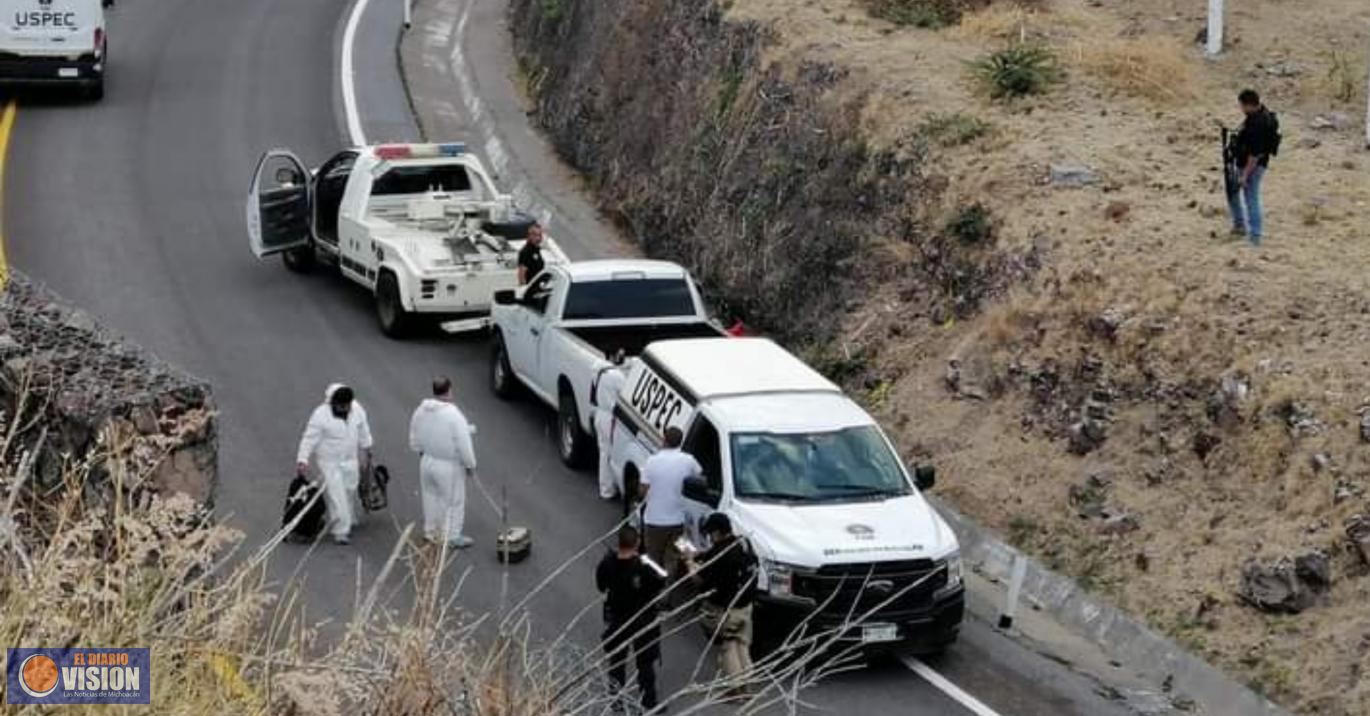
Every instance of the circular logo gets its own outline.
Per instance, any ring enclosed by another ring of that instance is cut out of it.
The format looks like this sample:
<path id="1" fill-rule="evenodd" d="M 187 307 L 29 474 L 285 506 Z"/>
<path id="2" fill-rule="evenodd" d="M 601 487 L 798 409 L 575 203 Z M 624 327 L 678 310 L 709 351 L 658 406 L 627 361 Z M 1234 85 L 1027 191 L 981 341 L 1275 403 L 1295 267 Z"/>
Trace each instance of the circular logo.
<path id="1" fill-rule="evenodd" d="M 20 685 L 24 692 L 33 698 L 43 698 L 51 694 L 56 689 L 58 681 L 58 670 L 56 664 L 50 657 L 43 655 L 31 655 L 22 662 L 20 670 Z"/>
<path id="2" fill-rule="evenodd" d="M 874 535 L 874 530 L 870 526 L 862 524 L 853 524 L 846 527 L 847 532 L 858 539 L 871 539 Z"/>

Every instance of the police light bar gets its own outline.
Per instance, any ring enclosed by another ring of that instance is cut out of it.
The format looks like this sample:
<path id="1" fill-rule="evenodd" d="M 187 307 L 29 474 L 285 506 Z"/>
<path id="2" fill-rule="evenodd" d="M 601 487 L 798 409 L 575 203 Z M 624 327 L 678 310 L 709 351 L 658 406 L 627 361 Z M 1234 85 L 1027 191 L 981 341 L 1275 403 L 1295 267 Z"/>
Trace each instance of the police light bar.
<path id="1" fill-rule="evenodd" d="M 383 160 L 389 160 L 415 158 L 454 157 L 466 154 L 466 147 L 465 143 L 456 143 L 428 144 L 401 144 L 381 145 L 375 148 L 374 152 L 376 157 Z"/>

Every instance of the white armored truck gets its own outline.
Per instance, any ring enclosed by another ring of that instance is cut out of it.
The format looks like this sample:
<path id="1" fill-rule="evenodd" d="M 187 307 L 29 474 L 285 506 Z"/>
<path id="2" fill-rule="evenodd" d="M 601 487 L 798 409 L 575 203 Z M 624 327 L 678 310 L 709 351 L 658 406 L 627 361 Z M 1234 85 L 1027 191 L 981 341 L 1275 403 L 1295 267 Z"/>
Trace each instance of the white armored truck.
<path id="1" fill-rule="evenodd" d="M 390 144 L 344 150 L 311 172 L 294 153 L 280 148 L 266 152 L 259 161 L 247 199 L 246 219 L 251 248 L 259 258 L 281 254 L 288 269 L 303 272 L 320 263 L 336 267 L 343 277 L 368 289 L 373 294 L 380 329 L 394 338 L 404 335 L 420 317 L 438 322 L 489 313 L 495 292 L 517 286 L 517 256 L 535 220 L 517 209 L 511 197 L 498 191 L 480 161 L 460 143 L 438 144 Z M 551 266 L 567 261 L 550 237 L 543 240 L 543 260 Z"/>

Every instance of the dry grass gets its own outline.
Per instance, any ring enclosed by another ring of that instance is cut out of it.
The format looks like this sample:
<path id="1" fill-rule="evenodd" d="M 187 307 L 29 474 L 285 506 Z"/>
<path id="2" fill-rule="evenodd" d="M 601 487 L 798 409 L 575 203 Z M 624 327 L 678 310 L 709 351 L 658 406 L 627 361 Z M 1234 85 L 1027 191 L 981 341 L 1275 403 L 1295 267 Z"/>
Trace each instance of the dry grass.
<path id="1" fill-rule="evenodd" d="M 1159 37 L 1136 37 L 1084 41 L 1075 47 L 1070 56 L 1074 63 L 1099 80 L 1110 90 L 1127 95 L 1165 103 L 1173 103 L 1192 99 L 1195 93 L 1195 85 L 1192 54 L 1171 38 Z"/>

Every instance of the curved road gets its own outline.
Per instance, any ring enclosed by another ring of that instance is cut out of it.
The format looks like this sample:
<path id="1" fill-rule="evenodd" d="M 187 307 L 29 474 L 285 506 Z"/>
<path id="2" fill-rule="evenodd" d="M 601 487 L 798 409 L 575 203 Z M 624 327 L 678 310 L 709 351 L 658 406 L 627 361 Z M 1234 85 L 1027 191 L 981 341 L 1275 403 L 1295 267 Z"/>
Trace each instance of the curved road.
<path id="1" fill-rule="evenodd" d="M 121 0 L 111 22 L 111 73 L 105 102 L 92 106 L 44 96 L 21 98 L 7 164 L 4 228 L 10 262 L 138 342 L 214 383 L 221 411 L 220 510 L 255 543 L 278 527 L 280 503 L 302 422 L 328 383 L 338 378 L 354 386 L 371 416 L 381 458 L 395 473 L 390 510 L 362 529 L 350 548 L 320 546 L 303 571 L 313 617 L 347 619 L 359 569 L 366 580 L 390 553 L 399 527 L 392 518 L 414 519 L 420 512 L 405 435 L 410 412 L 434 373 L 454 376 L 464 410 L 480 427 L 478 445 L 486 484 L 507 490 L 514 521 L 534 526 L 535 557 L 509 571 L 509 591 L 519 595 L 613 524 L 618 510 L 595 499 L 592 476 L 563 470 L 550 444 L 548 416 L 537 406 L 497 402 L 486 389 L 484 340 L 431 337 L 398 344 L 379 335 L 366 297 L 326 277 L 301 278 L 252 258 L 244 243 L 242 198 L 258 153 L 269 146 L 290 146 L 311 162 L 324 159 L 346 141 L 337 58 L 351 6 L 341 0 Z M 964 643 L 935 667 L 988 706 L 967 706 L 897 665 L 838 678 L 809 696 L 814 703 L 855 713 L 1102 715 L 1123 712 L 1094 696 L 1090 682 L 1002 637 L 980 622 L 971 622 Z M 360 19 L 355 47 L 361 118 L 371 138 L 404 139 L 414 134 L 394 64 L 398 0 L 375 0 Z M 498 2 L 479 0 L 467 26 L 442 41 L 469 41 L 495 116 L 511 119 L 497 131 L 529 133 L 507 79 L 510 64 Z M 498 605 L 502 584 L 489 545 L 499 520 L 472 489 L 467 518 L 480 544 L 458 564 L 473 571 L 460 602 L 475 611 Z M 548 628 L 560 628 L 593 598 L 587 560 L 552 582 L 532 604 L 534 618 Z M 680 684 L 697 659 L 702 640 L 682 636 L 668 645 L 664 688 Z M 606 252 L 614 241 L 583 217 L 562 234 L 574 256 Z M 520 151 L 544 154 L 511 162 L 512 171 L 529 166 L 536 182 L 559 173 L 544 146 L 520 144 Z M 304 548 L 286 547 L 273 568 L 283 579 L 305 555 Z M 548 205 L 558 210 L 576 189 L 563 174 Z M 589 644 L 598 632 L 596 613 L 575 632 Z M 582 196 L 572 216 L 588 216 Z"/>

